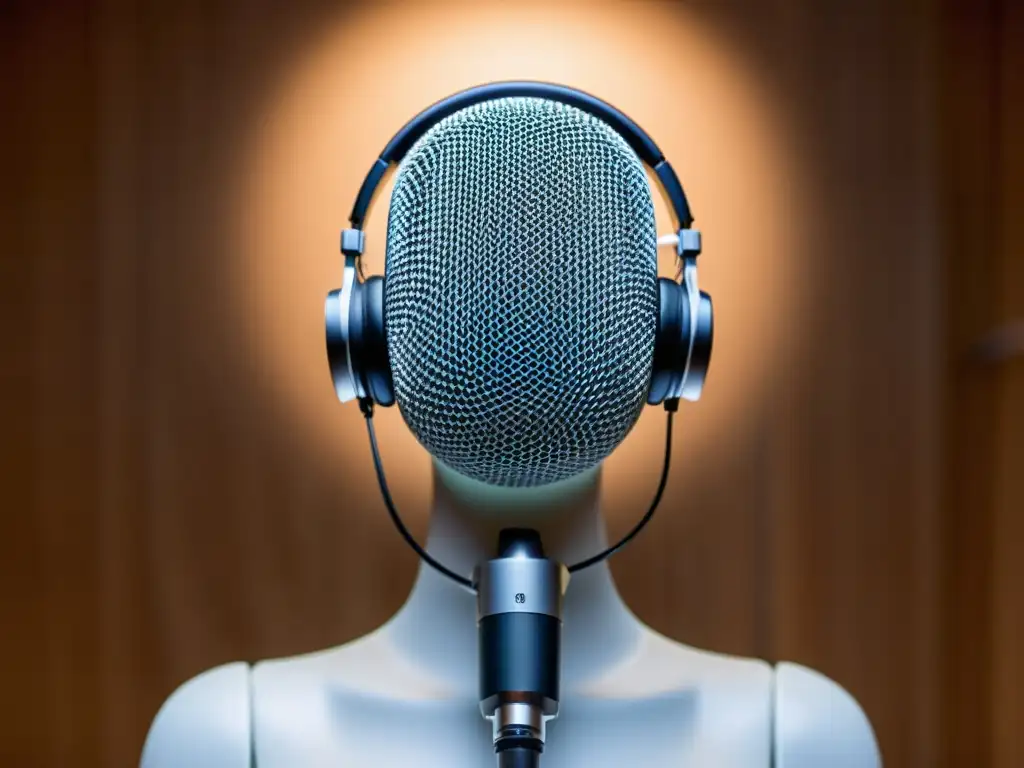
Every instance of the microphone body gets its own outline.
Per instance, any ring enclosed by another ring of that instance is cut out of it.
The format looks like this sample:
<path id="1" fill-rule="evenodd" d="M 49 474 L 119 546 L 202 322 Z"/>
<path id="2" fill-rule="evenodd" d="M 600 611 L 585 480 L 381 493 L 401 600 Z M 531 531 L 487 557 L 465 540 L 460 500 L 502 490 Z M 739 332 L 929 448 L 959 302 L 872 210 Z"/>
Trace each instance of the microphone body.
<path id="1" fill-rule="evenodd" d="M 539 536 L 530 529 L 507 529 L 499 535 L 498 557 L 477 567 L 480 704 L 482 716 L 492 721 L 494 746 L 499 768 L 524 768 L 538 765 L 546 737 L 546 723 L 558 715 L 560 696 L 560 663 L 563 598 L 570 576 L 564 565 L 545 557 Z"/>

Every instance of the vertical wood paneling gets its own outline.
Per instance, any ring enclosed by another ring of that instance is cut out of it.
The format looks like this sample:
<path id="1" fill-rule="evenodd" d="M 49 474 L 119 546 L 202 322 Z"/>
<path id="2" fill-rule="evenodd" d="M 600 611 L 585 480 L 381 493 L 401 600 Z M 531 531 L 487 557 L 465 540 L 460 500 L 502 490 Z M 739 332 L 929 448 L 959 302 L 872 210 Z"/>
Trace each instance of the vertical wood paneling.
<path id="1" fill-rule="evenodd" d="M 1024 313 L 1020 253 L 1022 244 L 1019 211 L 1022 199 L 1021 104 L 1024 88 L 1020 75 L 1022 25 L 1019 4 L 999 0 L 983 3 L 949 1 L 943 4 L 942 108 L 948 329 L 948 374 L 945 496 L 947 561 L 943 576 L 946 598 L 944 660 L 944 765 L 1018 766 L 1024 758 L 1019 733 L 1022 720 L 1020 638 L 1024 551 L 1021 484 L 1024 382 L 1020 359 L 992 355 L 987 342 Z"/>
<path id="2" fill-rule="evenodd" d="M 992 694 L 994 767 L 1009 768 L 1024 765 L 1024 593 L 1024 217 L 1020 216 L 1024 197 L 1024 4 L 1004 0 L 998 20 L 999 72 L 999 127 L 1001 164 L 999 184 L 999 300 L 1001 328 L 1016 327 L 1016 346 L 1011 355 L 1001 362 L 998 373 L 996 447 L 997 458 L 993 519 L 994 536 L 993 559 L 993 659 L 994 681 Z"/>
<path id="3" fill-rule="evenodd" d="M 96 760 L 102 711 L 91 703 L 102 685 L 94 660 L 98 658 L 97 603 L 99 599 L 96 512 L 97 484 L 94 444 L 98 421 L 94 356 L 99 335 L 96 324 L 95 213 L 92 185 L 95 176 L 94 31 L 88 6 L 27 7 L 20 31 L 21 57 L 17 71 L 25 79 L 24 134 L 16 139 L 17 169 L 24 182 L 24 252 L 16 255 L 32 263 L 31 280 L 18 288 L 30 297 L 27 315 L 12 320 L 17 326 L 27 321 L 35 332 L 30 355 L 14 363 L 31 377 L 33 392 L 31 460 L 30 477 L 14 480 L 29 483 L 34 497 L 29 509 L 14 511 L 15 529 L 11 542 L 15 550 L 26 535 L 39 537 L 38 584 L 33 584 L 43 625 L 30 653 L 19 662 L 25 665 L 30 702 L 36 697 L 46 715 L 41 734 L 15 734 L 14 752 L 30 764 L 51 765 L 74 764 L 84 754 Z M 16 698 L 5 706 L 11 709 L 27 706 Z"/>
<path id="4" fill-rule="evenodd" d="M 34 422 L 37 398 L 31 365 L 38 336 L 34 321 L 33 281 L 35 246 L 32 217 L 39 198 L 33 193 L 26 151 L 0 153 L 0 230 L 3 234 L 4 255 L 0 260 L 0 339 L 6 364 L 0 365 L 0 430 L 0 478 L 4 484 L 0 511 L 0 602 L 7 614 L 0 624 L 0 672 L 7 691 L 17 692 L 17 705 L 0 704 L 5 738 L 0 739 L 0 764 L 40 768 L 53 764 L 46 746 L 49 696 L 41 682 L 43 661 L 39 649 L 47 630 L 41 521 L 37 519 L 34 474 L 38 437 Z M 6 105 L 2 120 L 5 139 L 21 149 L 34 131 L 32 62 L 29 57 L 28 12 L 14 6 L 6 11 L 0 27 L 0 64 L 5 72 L 22 72 L 22 77 L 0 77 L 0 103 Z"/>

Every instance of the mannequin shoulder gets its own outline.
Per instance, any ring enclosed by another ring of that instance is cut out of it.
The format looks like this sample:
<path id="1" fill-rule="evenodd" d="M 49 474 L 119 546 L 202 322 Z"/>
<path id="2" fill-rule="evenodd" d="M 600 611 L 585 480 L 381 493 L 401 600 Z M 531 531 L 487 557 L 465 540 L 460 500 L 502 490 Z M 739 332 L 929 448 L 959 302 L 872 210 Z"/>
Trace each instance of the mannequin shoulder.
<path id="1" fill-rule="evenodd" d="M 775 768 L 815 768 L 826 765 L 830 768 L 879 768 L 882 764 L 877 742 L 871 725 L 857 701 L 837 683 L 810 669 L 792 663 L 780 663 L 775 667 L 774 705 Z"/>
<path id="2" fill-rule="evenodd" d="M 237 662 L 212 669 L 186 682 L 167 699 L 153 721 L 143 750 L 140 768 L 251 768 L 250 668 L 247 663 Z"/>

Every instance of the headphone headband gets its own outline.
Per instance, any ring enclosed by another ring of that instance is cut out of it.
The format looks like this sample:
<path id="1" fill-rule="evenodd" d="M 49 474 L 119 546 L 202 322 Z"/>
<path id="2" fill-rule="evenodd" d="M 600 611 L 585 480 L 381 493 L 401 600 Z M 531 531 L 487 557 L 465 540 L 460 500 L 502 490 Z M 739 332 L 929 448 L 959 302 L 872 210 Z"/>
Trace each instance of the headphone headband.
<path id="1" fill-rule="evenodd" d="M 602 120 L 619 133 L 645 164 L 652 168 L 666 192 L 680 229 L 688 229 L 692 226 L 693 218 L 683 189 L 674 170 L 650 136 L 620 110 L 589 94 L 564 86 L 540 82 L 512 81 L 481 85 L 455 94 L 432 105 L 411 120 L 393 137 L 369 171 L 360 189 L 350 217 L 351 227 L 361 230 L 368 209 L 378 185 L 391 164 L 399 162 L 420 137 L 444 118 L 467 107 L 486 101 L 515 97 L 532 97 L 550 100 L 573 106 Z"/>

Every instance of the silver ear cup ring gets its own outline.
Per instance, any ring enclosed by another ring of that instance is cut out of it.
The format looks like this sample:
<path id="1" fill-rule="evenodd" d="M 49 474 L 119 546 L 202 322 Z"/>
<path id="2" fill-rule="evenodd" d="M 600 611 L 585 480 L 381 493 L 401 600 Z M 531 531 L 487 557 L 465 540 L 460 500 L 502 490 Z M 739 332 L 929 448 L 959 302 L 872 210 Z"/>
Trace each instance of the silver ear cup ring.
<path id="1" fill-rule="evenodd" d="M 357 279 L 357 269 L 353 258 L 346 257 L 342 288 L 328 293 L 325 303 L 326 340 L 328 361 L 337 397 L 343 403 L 363 396 L 358 378 L 354 374 L 351 356 L 350 331 L 351 300 Z"/>
<path id="2" fill-rule="evenodd" d="M 697 260 L 702 248 L 700 230 L 690 229 L 681 229 L 678 234 L 677 254 L 680 261 L 680 272 L 688 306 L 683 310 L 689 312 L 689 334 L 685 364 L 679 386 L 672 396 L 696 402 L 700 397 L 706 373 L 710 350 L 712 320 L 710 298 L 699 290 Z"/>
<path id="3" fill-rule="evenodd" d="M 342 288 L 329 293 L 325 302 L 326 341 L 328 361 L 337 397 L 342 402 L 365 397 L 366 393 L 354 368 L 351 351 L 352 345 L 351 313 L 353 293 L 359 289 L 360 258 L 365 248 L 365 232 L 354 229 L 344 229 L 341 234 L 340 249 L 344 257 Z"/>

